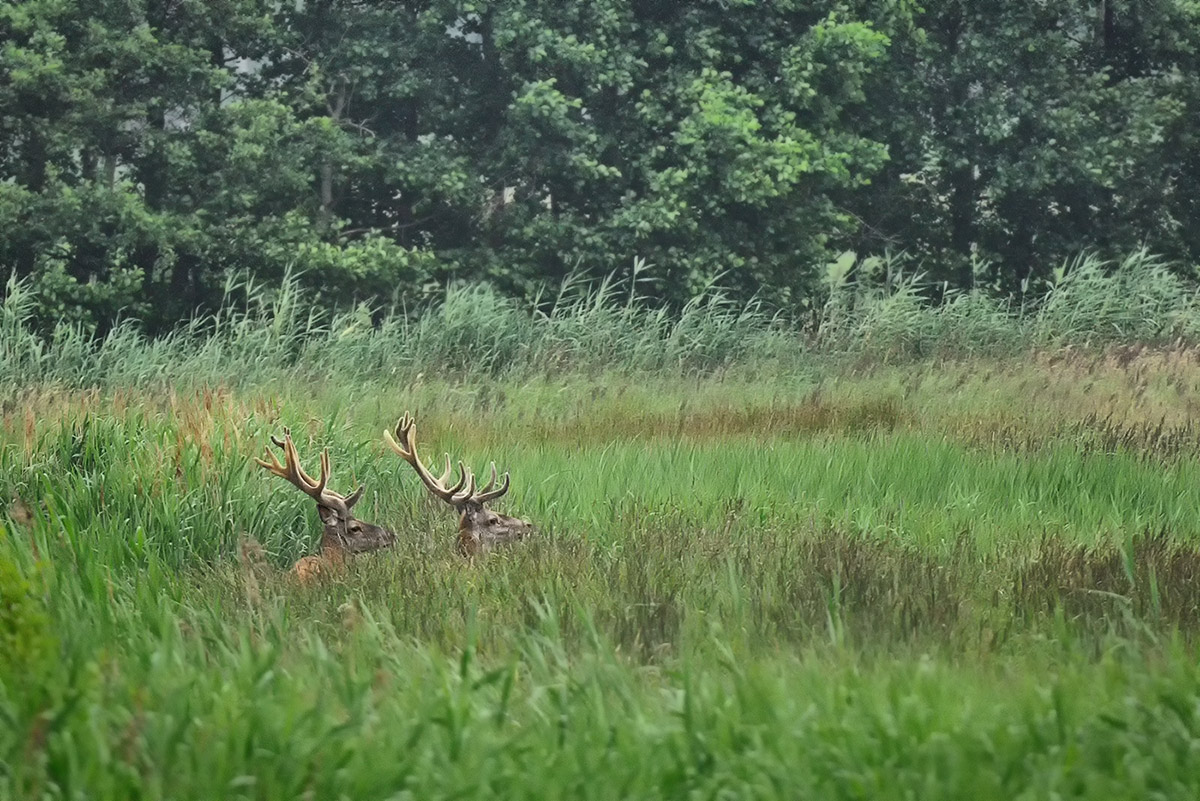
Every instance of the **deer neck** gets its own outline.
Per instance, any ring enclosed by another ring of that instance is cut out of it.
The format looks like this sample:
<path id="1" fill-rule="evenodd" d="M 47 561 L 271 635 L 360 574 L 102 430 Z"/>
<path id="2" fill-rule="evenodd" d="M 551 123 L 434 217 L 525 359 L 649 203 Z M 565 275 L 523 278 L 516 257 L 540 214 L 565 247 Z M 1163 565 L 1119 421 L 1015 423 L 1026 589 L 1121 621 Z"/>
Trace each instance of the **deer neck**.
<path id="1" fill-rule="evenodd" d="M 320 550 L 321 555 L 327 559 L 340 562 L 344 560 L 347 550 L 344 534 L 335 526 L 326 525 L 322 536 Z"/>
<path id="2" fill-rule="evenodd" d="M 472 557 L 479 553 L 481 549 L 481 541 L 474 518 L 476 513 L 481 509 L 481 505 L 469 504 L 462 507 L 460 511 L 458 546 L 459 553 L 463 556 Z"/>

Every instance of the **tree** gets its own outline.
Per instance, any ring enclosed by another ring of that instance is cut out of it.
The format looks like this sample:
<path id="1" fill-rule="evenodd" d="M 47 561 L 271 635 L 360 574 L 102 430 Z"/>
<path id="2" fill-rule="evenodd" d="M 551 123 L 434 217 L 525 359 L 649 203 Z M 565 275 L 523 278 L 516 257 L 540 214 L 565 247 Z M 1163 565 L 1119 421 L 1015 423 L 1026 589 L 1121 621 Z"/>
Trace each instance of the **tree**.
<path id="1" fill-rule="evenodd" d="M 748 294 L 768 287 L 783 301 L 802 292 L 828 251 L 856 226 L 832 204 L 832 194 L 864 183 L 884 159 L 883 147 L 855 132 L 854 114 L 862 108 L 864 79 L 886 50 L 887 32 L 846 14 L 838 3 L 594 3 L 583 6 L 514 1 L 503 6 L 479 31 L 495 40 L 498 59 L 516 89 L 493 148 L 515 188 L 514 203 L 495 222 L 489 237 L 536 267 L 537 275 L 557 276 L 575 268 L 603 274 L 639 255 L 653 264 L 663 294 L 682 298 L 716 277 Z"/>
<path id="2" fill-rule="evenodd" d="M 327 209 L 310 202 L 311 177 L 305 167 L 343 144 L 324 122 L 296 116 L 286 83 L 268 86 L 260 68 L 278 40 L 268 12 L 275 4 L 252 0 L 145 0 L 141 2 L 80 4 L 56 0 L 0 6 L 0 68 L 5 76 L 0 93 L 0 178 L 0 222 L 9 233 L 0 244 L 0 260 L 38 281 L 49 324 L 63 318 L 104 327 L 121 311 L 165 325 L 218 298 L 227 271 L 250 270 L 271 278 L 301 260 L 325 267 L 333 299 L 351 296 L 363 282 L 378 290 L 377 272 L 410 270 L 422 260 L 405 249 L 374 245 L 365 260 L 359 251 L 326 248 L 321 235 L 331 227 Z"/>
<path id="3" fill-rule="evenodd" d="M 1034 4 L 980 4 L 943 0 L 926 4 L 912 35 L 894 40 L 890 67 L 870 89 L 875 104 L 904 112 L 896 116 L 875 118 L 876 135 L 888 143 L 891 160 L 875 191 L 862 195 L 854 205 L 876 236 L 863 244 L 865 250 L 898 245 L 920 255 L 931 272 L 960 286 L 972 286 L 975 266 L 992 265 L 983 277 L 1009 289 L 1045 276 L 1067 255 L 1092 247 L 1115 254 L 1147 244 L 1178 259 L 1196 254 L 1196 239 L 1181 225 L 1195 202 L 1189 168 L 1195 148 L 1198 76 L 1196 46 L 1200 24 L 1196 3 L 1173 0 L 1151 3 L 1063 0 Z"/>

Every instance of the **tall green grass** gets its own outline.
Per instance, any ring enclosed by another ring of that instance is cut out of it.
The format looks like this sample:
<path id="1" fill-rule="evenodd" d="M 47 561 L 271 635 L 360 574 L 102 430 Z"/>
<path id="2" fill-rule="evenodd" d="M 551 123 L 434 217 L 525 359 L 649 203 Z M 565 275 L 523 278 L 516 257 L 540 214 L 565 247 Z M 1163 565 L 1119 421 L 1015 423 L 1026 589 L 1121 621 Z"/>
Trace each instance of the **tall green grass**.
<path id="1" fill-rule="evenodd" d="M 996 296 L 983 289 L 947 291 L 936 306 L 927 301 L 933 288 L 924 283 L 920 272 L 901 273 L 898 267 L 888 267 L 889 280 L 881 285 L 869 281 L 855 282 L 849 263 L 831 271 L 829 295 L 818 331 L 825 349 L 856 353 L 880 359 L 904 360 L 925 356 L 1010 355 L 1034 348 L 1120 344 L 1162 344 L 1180 341 L 1195 342 L 1200 329 L 1200 297 L 1193 270 L 1182 270 L 1143 250 L 1114 263 L 1085 253 L 1056 268 L 1046 287 L 1029 287 L 1021 298 Z"/>
<path id="2" fill-rule="evenodd" d="M 20 386 L 49 383 L 71 386 L 132 386 L 246 382 L 311 375 L 336 375 L 345 380 L 381 380 L 425 374 L 442 377 L 617 370 L 672 373 L 711 372 L 741 361 L 794 361 L 787 330 L 757 304 L 741 305 L 715 290 L 674 311 L 650 306 L 634 296 L 624 297 L 613 282 L 587 287 L 568 283 L 551 303 L 520 303 L 482 285 L 452 285 L 438 303 L 411 315 L 398 310 L 381 313 L 364 306 L 335 316 L 323 313 L 292 275 L 276 288 L 230 282 L 222 308 L 212 315 L 199 317 L 172 333 L 152 340 L 141 334 L 135 321 L 125 321 L 97 340 L 76 326 L 60 324 L 47 340 L 32 329 L 33 299 L 24 283 L 10 279 L 0 311 L 0 380 Z"/>
<path id="3" fill-rule="evenodd" d="M 969 436 L 922 411 L 942 385 L 879 399 L 875 384 L 787 388 L 675 377 L 616 384 L 608 374 L 594 381 L 415 383 L 391 395 L 309 378 L 253 390 L 30 391 L 4 415 L 0 439 L 0 644 L 0 798 L 109 798 L 772 797 L 890 798 L 1133 797 L 1194 798 L 1199 781 L 1190 757 L 1197 734 L 1195 639 L 1200 630 L 1196 448 L 1161 457 L 1158 439 L 1077 438 L 1070 410 L 1019 447 Z M 534 541 L 469 565 L 453 553 L 454 515 L 425 497 L 409 468 L 380 445 L 380 429 L 405 407 L 418 409 L 424 449 L 461 454 L 477 469 L 494 457 L 515 477 L 503 508 L 534 519 L 542 527 Z M 346 574 L 303 588 L 284 572 L 291 560 L 313 550 L 320 529 L 309 500 L 248 462 L 280 425 L 290 425 L 306 459 L 330 446 L 335 487 L 367 483 L 361 516 L 396 528 L 397 550 L 355 559 Z"/>
<path id="4" fill-rule="evenodd" d="M 1194 425 L 1200 368 L 1185 348 L 1039 349 L 1048 346 L 1189 340 L 1195 313 L 1190 289 L 1142 255 L 1117 270 L 1089 259 L 1070 266 L 1041 302 L 1011 305 L 976 292 L 929 306 L 918 280 L 894 280 L 890 292 L 838 284 L 813 328 L 710 294 L 679 311 L 658 310 L 618 284 L 578 287 L 527 306 L 480 287 L 456 287 L 428 310 L 323 316 L 290 280 L 277 290 L 232 284 L 222 310 L 155 341 L 127 323 L 100 340 L 63 326 L 47 341 L 32 333 L 25 287 L 12 282 L 0 313 L 0 769 L 0 798 L 776 798 L 1197 798 L 1200 578 L 1200 436 Z M 454 515 L 426 496 L 409 468 L 381 444 L 381 430 L 407 408 L 416 412 L 427 459 L 448 450 L 480 471 L 493 458 L 514 477 L 502 507 L 540 525 L 533 541 L 468 565 L 453 552 Z M 299 586 L 286 572 L 321 536 L 311 501 L 249 461 L 286 424 L 309 465 L 328 446 L 335 490 L 366 483 L 358 514 L 396 529 L 401 544 L 315 586 Z M 1096 295 L 1111 290 L 1137 300 L 1123 306 Z M 973 355 L 952 363 L 914 356 Z"/>
<path id="5" fill-rule="evenodd" d="M 32 327 L 35 302 L 26 283 L 10 278 L 0 310 L 0 379 L 7 391 L 28 385 L 99 386 L 238 384 L 304 376 L 337 376 L 342 380 L 411 380 L 416 377 L 531 376 L 605 372 L 703 376 L 735 369 L 758 374 L 805 374 L 832 357 L 848 356 L 879 361 L 905 361 L 926 356 L 1010 355 L 1037 348 L 1137 342 L 1151 344 L 1195 341 L 1200 334 L 1200 305 L 1195 284 L 1155 257 L 1140 251 L 1115 264 L 1084 255 L 1060 267 L 1045 292 L 1017 301 L 980 290 L 948 293 L 935 305 L 919 274 L 895 275 L 881 286 L 846 269 L 833 271 L 824 303 L 813 318 L 791 318 L 758 302 L 742 303 L 713 287 L 677 310 L 657 306 L 639 295 L 636 288 L 610 280 L 591 285 L 568 279 L 554 297 L 517 301 L 481 284 L 449 286 L 440 300 L 420 309 L 373 309 L 363 306 L 340 314 L 327 314 L 291 275 L 278 288 L 231 280 L 219 310 L 192 320 L 166 336 L 148 339 L 133 319 L 120 323 L 98 340 L 76 325 L 60 324 L 46 337 Z"/>

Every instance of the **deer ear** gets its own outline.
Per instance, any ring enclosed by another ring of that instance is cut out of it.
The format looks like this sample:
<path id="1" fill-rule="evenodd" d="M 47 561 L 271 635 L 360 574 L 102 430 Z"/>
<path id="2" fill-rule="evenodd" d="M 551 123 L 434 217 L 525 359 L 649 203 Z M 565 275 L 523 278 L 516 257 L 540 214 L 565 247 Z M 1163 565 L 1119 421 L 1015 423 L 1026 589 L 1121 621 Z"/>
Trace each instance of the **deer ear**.
<path id="1" fill-rule="evenodd" d="M 324 525 L 334 525 L 341 521 L 336 511 L 328 507 L 319 504 L 318 509 L 318 513 L 321 520 Z"/>

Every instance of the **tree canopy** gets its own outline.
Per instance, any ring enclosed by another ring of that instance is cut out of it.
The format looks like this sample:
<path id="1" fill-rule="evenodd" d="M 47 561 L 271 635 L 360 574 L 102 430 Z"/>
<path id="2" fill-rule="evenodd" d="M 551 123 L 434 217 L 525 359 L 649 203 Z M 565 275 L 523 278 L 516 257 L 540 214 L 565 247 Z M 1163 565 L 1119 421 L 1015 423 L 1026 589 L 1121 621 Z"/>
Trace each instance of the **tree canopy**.
<path id="1" fill-rule="evenodd" d="M 46 316 L 102 327 L 129 313 L 158 328 L 219 301 L 228 274 L 242 272 L 268 282 L 295 268 L 330 304 L 415 296 L 451 278 L 486 280 L 519 295 L 575 272 L 600 276 L 644 260 L 646 285 L 667 300 L 685 298 L 716 278 L 737 294 L 765 294 L 784 307 L 802 303 L 837 253 L 903 251 L 948 285 L 1012 289 L 1049 274 L 1056 263 L 1083 248 L 1118 253 L 1145 245 L 1185 264 L 1200 255 L 1200 78 L 1200 4 L 1194 0 L 1048 0 L 1031 5 L 899 0 L 597 0 L 585 4 L 540 0 L 9 0 L 0 6 L 0 267 L 36 283 Z"/>

